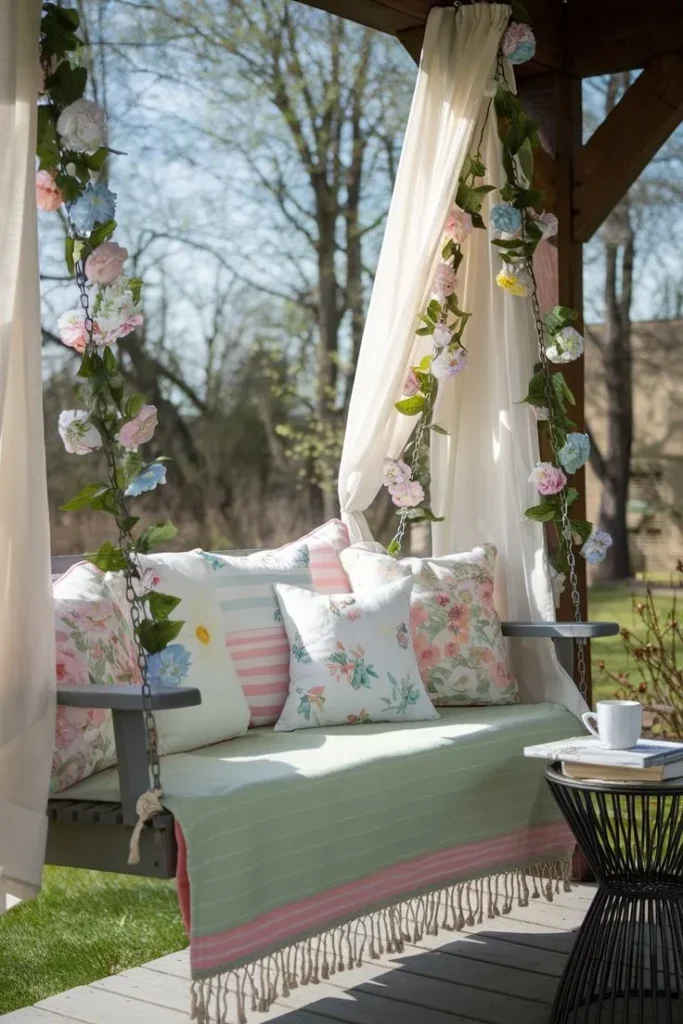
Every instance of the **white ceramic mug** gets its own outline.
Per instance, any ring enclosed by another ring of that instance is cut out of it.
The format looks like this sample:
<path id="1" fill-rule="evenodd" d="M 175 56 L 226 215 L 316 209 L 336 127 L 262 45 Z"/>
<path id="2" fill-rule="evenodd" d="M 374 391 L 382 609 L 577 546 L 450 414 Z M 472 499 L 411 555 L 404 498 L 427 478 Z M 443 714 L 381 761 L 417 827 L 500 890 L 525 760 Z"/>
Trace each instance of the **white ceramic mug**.
<path id="1" fill-rule="evenodd" d="M 589 712 L 582 715 L 583 723 L 591 733 L 600 739 L 602 745 L 609 749 L 624 750 L 634 747 L 641 735 L 642 725 L 642 705 L 639 701 L 616 700 L 596 702 L 597 713 Z"/>

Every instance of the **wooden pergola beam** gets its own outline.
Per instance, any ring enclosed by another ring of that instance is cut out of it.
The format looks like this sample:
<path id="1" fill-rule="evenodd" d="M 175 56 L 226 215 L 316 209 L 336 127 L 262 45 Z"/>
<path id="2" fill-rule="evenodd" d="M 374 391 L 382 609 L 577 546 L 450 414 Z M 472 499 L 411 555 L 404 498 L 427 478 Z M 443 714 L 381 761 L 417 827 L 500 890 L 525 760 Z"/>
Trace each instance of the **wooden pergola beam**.
<path id="1" fill-rule="evenodd" d="M 578 153 L 575 162 L 574 213 L 574 239 L 581 242 L 588 241 L 683 119 L 683 58 L 674 52 L 657 56 L 628 89 L 618 104 Z"/>

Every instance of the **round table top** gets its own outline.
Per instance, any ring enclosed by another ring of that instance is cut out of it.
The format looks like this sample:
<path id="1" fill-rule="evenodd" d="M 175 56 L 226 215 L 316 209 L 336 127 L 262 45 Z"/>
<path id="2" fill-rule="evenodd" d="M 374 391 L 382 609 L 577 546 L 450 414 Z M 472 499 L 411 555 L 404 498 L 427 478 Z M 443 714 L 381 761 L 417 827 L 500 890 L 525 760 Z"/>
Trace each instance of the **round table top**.
<path id="1" fill-rule="evenodd" d="M 568 777 L 562 772 L 560 762 L 555 762 L 546 768 L 545 777 L 554 784 L 577 790 L 623 794 L 655 796 L 667 797 L 683 794 L 683 778 L 659 782 L 619 782 L 600 780 L 579 780 Z"/>

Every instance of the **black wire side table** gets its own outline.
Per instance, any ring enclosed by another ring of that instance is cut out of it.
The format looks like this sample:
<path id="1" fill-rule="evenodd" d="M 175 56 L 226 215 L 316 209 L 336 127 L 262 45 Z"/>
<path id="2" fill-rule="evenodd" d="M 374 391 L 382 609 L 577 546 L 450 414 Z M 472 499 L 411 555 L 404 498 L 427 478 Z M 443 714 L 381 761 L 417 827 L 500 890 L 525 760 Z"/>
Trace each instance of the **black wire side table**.
<path id="1" fill-rule="evenodd" d="M 550 1024 L 683 1024 L 683 780 L 656 784 L 625 784 L 573 780 L 563 775 L 557 763 L 546 770 L 548 784 L 598 882 L 598 888 L 572 950 L 552 1008 Z"/>

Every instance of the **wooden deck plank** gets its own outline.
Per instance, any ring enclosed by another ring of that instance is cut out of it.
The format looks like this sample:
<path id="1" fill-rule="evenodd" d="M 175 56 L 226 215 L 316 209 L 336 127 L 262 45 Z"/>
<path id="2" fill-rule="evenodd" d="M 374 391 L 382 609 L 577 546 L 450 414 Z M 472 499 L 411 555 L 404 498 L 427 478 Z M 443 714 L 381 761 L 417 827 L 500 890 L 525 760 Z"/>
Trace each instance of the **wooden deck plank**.
<path id="1" fill-rule="evenodd" d="M 527 1024 L 546 1024 L 550 1004 L 569 949 L 592 898 L 593 888 L 583 887 L 570 893 L 561 893 L 551 905 L 534 899 L 524 908 L 515 906 L 510 914 L 489 919 L 458 933 L 443 931 L 437 936 L 423 936 L 418 943 L 406 945 L 402 953 L 365 960 L 362 966 L 337 973 L 327 981 L 298 988 L 282 996 L 267 1014 L 255 1014 L 252 1021 L 279 1024 L 508 1024 L 510 1020 L 523 1020 Z M 50 998 L 5 1016 L 1 1024 L 20 1024 L 189 1024 L 189 950 L 158 958 L 145 965 Z"/>

